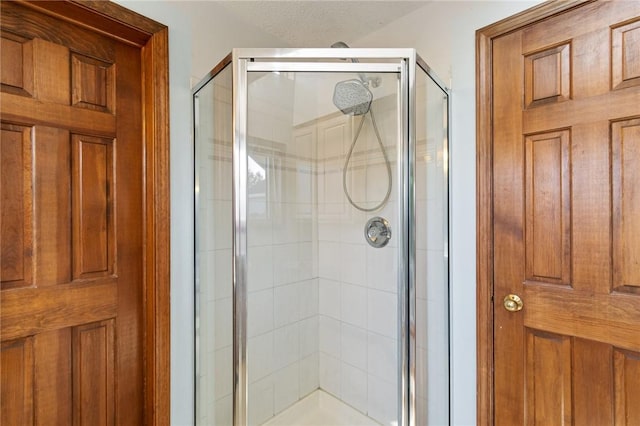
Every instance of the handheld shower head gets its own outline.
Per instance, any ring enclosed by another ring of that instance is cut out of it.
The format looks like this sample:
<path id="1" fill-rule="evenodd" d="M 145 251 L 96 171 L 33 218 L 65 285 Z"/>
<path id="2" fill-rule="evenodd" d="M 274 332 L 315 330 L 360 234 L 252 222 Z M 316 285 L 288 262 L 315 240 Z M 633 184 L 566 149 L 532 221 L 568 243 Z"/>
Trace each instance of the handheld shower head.
<path id="1" fill-rule="evenodd" d="M 351 79 L 350 80 L 342 81 L 337 83 L 334 89 L 333 100 L 334 105 L 345 115 L 363 115 L 369 112 L 373 96 L 371 92 L 360 79 Z"/>

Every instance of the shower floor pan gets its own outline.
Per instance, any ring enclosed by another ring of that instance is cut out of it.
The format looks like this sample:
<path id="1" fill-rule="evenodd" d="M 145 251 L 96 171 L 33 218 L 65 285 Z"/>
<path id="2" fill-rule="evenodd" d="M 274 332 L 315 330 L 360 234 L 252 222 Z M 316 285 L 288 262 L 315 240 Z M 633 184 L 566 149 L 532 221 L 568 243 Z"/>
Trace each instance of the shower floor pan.
<path id="1" fill-rule="evenodd" d="M 263 426 L 380 426 L 380 423 L 364 415 L 325 392 L 321 390 L 317 390 L 263 424 Z"/>

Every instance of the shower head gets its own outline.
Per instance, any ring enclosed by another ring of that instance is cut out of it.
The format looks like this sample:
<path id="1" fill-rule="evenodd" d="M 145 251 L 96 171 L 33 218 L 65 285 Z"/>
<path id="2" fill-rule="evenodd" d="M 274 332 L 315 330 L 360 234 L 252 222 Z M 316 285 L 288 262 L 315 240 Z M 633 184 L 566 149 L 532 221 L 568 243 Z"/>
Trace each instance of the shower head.
<path id="1" fill-rule="evenodd" d="M 346 115 L 362 115 L 369 112 L 373 96 L 371 92 L 361 80 L 357 79 L 349 79 L 351 80 L 342 81 L 337 83 L 334 89 L 333 100 L 334 105 Z"/>

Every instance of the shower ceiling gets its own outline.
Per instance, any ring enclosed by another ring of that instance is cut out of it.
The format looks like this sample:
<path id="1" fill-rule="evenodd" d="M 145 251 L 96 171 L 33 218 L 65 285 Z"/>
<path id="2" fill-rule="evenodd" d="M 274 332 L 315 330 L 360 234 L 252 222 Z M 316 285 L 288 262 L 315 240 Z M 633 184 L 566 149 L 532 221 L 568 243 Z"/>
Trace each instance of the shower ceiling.
<path id="1" fill-rule="evenodd" d="M 216 1 L 216 4 L 222 6 L 239 19 L 263 30 L 293 47 L 327 47 L 339 39 L 350 42 L 361 38 L 377 30 L 427 4 L 428 0 L 410 1 L 380 0 L 376 1 L 311 1 L 307 0 L 287 1 L 236 1 Z"/>

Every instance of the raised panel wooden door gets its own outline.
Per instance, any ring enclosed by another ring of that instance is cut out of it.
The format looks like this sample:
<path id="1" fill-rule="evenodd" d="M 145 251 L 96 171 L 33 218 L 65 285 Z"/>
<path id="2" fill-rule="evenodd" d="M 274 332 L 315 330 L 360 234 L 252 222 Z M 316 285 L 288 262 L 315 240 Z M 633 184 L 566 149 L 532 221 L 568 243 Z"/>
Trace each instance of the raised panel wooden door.
<path id="1" fill-rule="evenodd" d="M 493 39 L 493 113 L 494 334 L 495 423 L 503 425 L 640 425 L 640 197 L 640 1 L 594 2 Z M 504 298 L 513 293 L 523 300 L 523 310 L 510 311 L 504 307 Z"/>
<path id="2" fill-rule="evenodd" d="M 139 49 L 12 2 L 2 2 L 1 64 L 0 215 L 1 385 L 1 425 L 84 425 L 143 424 L 143 388 L 142 323 L 143 235 L 141 62 Z"/>

